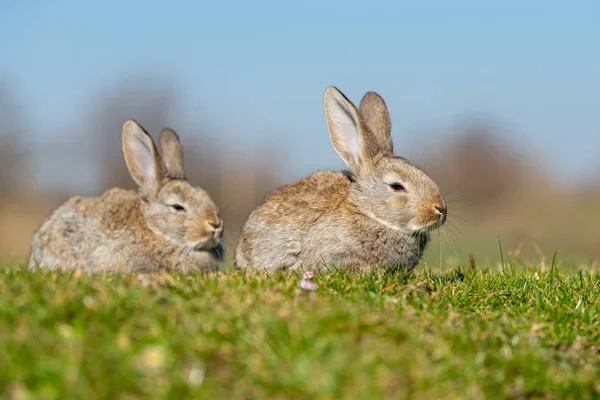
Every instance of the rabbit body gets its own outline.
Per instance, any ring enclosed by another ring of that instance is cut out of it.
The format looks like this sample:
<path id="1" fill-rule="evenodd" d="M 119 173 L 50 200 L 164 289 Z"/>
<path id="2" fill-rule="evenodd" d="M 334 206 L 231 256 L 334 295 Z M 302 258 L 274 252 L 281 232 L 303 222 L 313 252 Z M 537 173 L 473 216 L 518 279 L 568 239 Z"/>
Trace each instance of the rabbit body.
<path id="1" fill-rule="evenodd" d="M 87 272 L 150 272 L 168 269 L 184 272 L 197 271 L 205 272 L 218 270 L 223 256 L 223 246 L 221 240 L 223 225 L 217 209 L 206 192 L 189 184 L 183 175 L 181 148 L 177 136 L 171 131 L 163 131 L 161 139 L 164 155 L 159 157 L 151 139 L 136 123 L 130 122 L 124 126 L 124 148 L 130 171 L 140 186 L 140 193 L 113 187 L 97 198 L 73 197 L 54 211 L 41 225 L 34 235 L 28 268 L 67 269 L 81 267 Z"/>
<path id="2" fill-rule="evenodd" d="M 429 241 L 430 231 L 442 225 L 446 218 L 446 204 L 438 187 L 424 171 L 393 153 L 389 115 L 383 99 L 373 92 L 367 93 L 358 109 L 334 87 L 325 92 L 325 109 L 332 145 L 349 167 L 349 172 L 320 172 L 280 188 L 269 195 L 263 204 L 253 211 L 244 225 L 235 256 L 235 267 L 273 272 L 282 269 L 345 267 L 361 270 L 383 267 L 403 267 L 410 270 L 417 265 Z"/>
<path id="3" fill-rule="evenodd" d="M 99 198 L 90 198 L 74 197 L 58 208 L 44 221 L 34 236 L 29 264 L 29 268 L 44 267 L 52 269 L 60 268 L 64 269 L 81 267 L 90 272 L 122 271 L 151 272 L 169 267 L 184 272 L 199 270 L 206 271 L 217 271 L 223 255 L 223 248 L 221 243 L 211 251 L 193 251 L 174 244 L 161 235 L 156 235 L 147 225 L 140 210 L 141 204 L 139 196 L 136 192 L 115 188 L 107 191 Z"/>
<path id="4" fill-rule="evenodd" d="M 263 205 L 254 211 L 245 225 L 236 255 L 236 267 L 247 268 L 254 265 L 272 272 L 282 267 L 294 270 L 312 267 L 344 266 L 367 271 L 374 266 L 389 266 L 399 264 L 411 269 L 417 265 L 429 240 L 429 232 L 416 233 L 390 228 L 362 214 L 357 206 L 349 199 L 352 189 L 351 180 L 346 174 L 339 172 L 320 172 L 285 186 L 272 193 Z"/>

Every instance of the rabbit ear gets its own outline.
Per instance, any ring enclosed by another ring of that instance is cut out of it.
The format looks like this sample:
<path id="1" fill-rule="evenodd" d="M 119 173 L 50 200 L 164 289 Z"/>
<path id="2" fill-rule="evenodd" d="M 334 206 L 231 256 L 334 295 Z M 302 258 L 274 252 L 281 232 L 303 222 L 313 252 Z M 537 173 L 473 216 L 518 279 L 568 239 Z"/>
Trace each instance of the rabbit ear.
<path id="1" fill-rule="evenodd" d="M 389 155 L 393 154 L 393 144 L 391 136 L 391 124 L 388 109 L 383 99 L 376 92 L 367 92 L 361 101 L 359 108 L 359 112 L 366 126 L 369 131 L 373 141 L 378 148 L 378 152 L 384 155 Z"/>
<path id="2" fill-rule="evenodd" d="M 355 106 L 338 90 L 334 87 L 329 87 L 324 94 L 324 102 L 326 118 L 331 141 L 336 151 L 344 161 L 353 173 L 359 173 L 366 160 L 371 158 L 367 156 L 367 148 L 368 144 L 365 135 L 365 130 Z"/>
<path id="3" fill-rule="evenodd" d="M 152 194 L 158 192 L 163 176 L 162 161 L 152 139 L 136 121 L 132 120 L 128 120 L 123 126 L 122 135 L 122 142 L 125 159 L 127 166 L 132 177 L 141 189 L 144 194 Z"/>
<path id="4" fill-rule="evenodd" d="M 162 130 L 160 137 L 160 147 L 164 164 L 169 177 L 179 179 L 184 179 L 185 177 L 183 166 L 183 152 L 179 137 L 174 131 L 167 128 Z"/>

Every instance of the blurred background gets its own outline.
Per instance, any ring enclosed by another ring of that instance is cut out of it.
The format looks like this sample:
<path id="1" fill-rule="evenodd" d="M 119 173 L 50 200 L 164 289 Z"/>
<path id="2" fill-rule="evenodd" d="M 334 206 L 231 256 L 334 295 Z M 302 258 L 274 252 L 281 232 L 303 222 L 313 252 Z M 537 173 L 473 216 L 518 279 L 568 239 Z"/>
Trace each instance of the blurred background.
<path id="1" fill-rule="evenodd" d="M 435 235 L 424 262 L 464 263 L 470 252 L 480 261 L 499 259 L 498 234 L 506 252 L 528 259 L 551 258 L 554 252 L 578 262 L 591 262 L 600 252 L 600 2 L 583 0 L 576 3 L 510 0 L 493 4 L 474 1 L 315 1 L 178 1 L 120 1 L 37 0 L 0 2 L 0 258 L 26 259 L 33 232 L 52 209 L 73 195 L 96 196 L 112 186 L 134 187 L 121 154 L 121 126 L 129 117 L 138 120 L 155 138 L 165 125 L 177 130 L 184 144 L 186 170 L 191 182 L 205 188 L 224 212 L 229 252 L 234 250 L 241 225 L 251 210 L 278 186 L 319 170 L 338 170 L 345 167 L 330 144 L 323 111 L 322 96 L 326 87 L 336 85 L 357 105 L 365 91 L 380 92 L 391 112 L 395 152 L 427 170 L 449 198 L 449 224 Z"/>

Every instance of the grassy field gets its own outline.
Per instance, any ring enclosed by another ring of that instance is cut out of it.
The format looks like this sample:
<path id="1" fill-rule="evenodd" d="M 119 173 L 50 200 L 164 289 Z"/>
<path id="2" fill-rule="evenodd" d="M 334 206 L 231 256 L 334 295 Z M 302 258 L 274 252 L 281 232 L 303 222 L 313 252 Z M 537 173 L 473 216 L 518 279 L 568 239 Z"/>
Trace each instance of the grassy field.
<path id="1" fill-rule="evenodd" d="M 16 399 L 213 398 L 350 398 L 354 399 L 401 398 L 429 399 L 450 398 L 598 398 L 600 394 L 600 273 L 582 270 L 565 273 L 561 266 L 547 269 L 531 268 L 516 272 L 512 269 L 429 271 L 422 268 L 411 274 L 372 274 L 359 276 L 343 273 L 315 276 L 318 289 L 312 293 L 299 289 L 300 275 L 265 276 L 228 273 L 206 276 L 88 276 L 76 273 L 30 273 L 11 266 L 0 273 L 0 397 Z"/>

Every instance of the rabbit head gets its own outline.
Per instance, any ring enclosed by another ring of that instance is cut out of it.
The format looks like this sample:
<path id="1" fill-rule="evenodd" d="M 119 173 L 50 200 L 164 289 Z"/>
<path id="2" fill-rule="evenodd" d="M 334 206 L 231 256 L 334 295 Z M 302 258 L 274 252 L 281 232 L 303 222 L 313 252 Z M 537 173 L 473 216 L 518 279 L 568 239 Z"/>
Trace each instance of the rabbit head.
<path id="1" fill-rule="evenodd" d="M 324 94 L 324 103 L 327 123 L 332 145 L 349 168 L 353 182 L 351 186 L 350 198 L 362 213 L 393 229 L 415 232 L 425 232 L 439 227 L 446 221 L 447 209 L 442 193 L 434 181 L 422 170 L 403 158 L 394 155 L 391 134 L 391 124 L 388 110 L 383 98 L 371 91 L 364 96 L 358 109 L 336 88 L 330 86 Z"/>
<path id="2" fill-rule="evenodd" d="M 179 138 L 173 130 L 165 129 L 161 132 L 160 139 L 161 156 L 158 152 L 153 140 L 137 122 L 130 120 L 123 125 L 122 139 L 123 149 L 128 169 L 133 179 L 139 187 L 142 214 L 149 228 L 155 233 L 163 236 L 176 245 L 191 248 L 195 250 L 210 250 L 221 244 L 224 226 L 218 209 L 206 191 L 191 185 L 186 179 L 183 168 L 183 152 Z"/>

